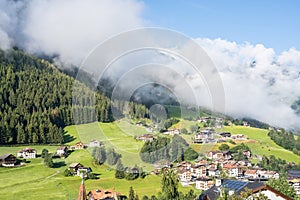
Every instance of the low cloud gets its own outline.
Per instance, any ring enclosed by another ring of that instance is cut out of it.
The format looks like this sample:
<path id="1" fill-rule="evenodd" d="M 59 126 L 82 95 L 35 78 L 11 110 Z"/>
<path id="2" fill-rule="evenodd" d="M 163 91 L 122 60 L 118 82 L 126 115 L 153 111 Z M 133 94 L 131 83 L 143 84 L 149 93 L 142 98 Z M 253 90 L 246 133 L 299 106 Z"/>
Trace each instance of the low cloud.
<path id="1" fill-rule="evenodd" d="M 22 48 L 30 53 L 41 54 L 51 56 L 56 55 L 56 63 L 62 66 L 73 65 L 79 65 L 82 61 L 95 46 L 112 36 L 121 32 L 144 26 L 145 22 L 141 16 L 144 6 L 142 2 L 134 0 L 75 0 L 71 1 L 67 0 L 2 0 L 0 4 L 0 49 L 8 49 L 15 45 Z M 272 48 L 268 48 L 261 44 L 254 45 L 247 43 L 240 44 L 220 39 L 197 38 L 196 40 L 207 53 L 216 65 L 223 82 L 226 98 L 226 113 L 238 117 L 251 117 L 278 126 L 287 127 L 300 127 L 300 119 L 289 106 L 300 96 L 300 79 L 299 75 L 300 63 L 300 52 L 293 48 L 277 55 Z M 190 93 L 182 83 L 183 79 L 178 79 L 178 76 L 171 76 L 168 70 L 162 69 L 154 81 L 165 83 L 176 94 L 181 94 L 188 97 Z M 165 60 L 164 55 L 151 54 L 152 58 L 148 61 L 174 67 L 179 70 L 188 68 L 179 61 L 172 58 Z M 182 70 L 182 74 L 186 81 L 201 89 L 204 84 L 198 76 Z M 140 64 L 144 64 L 148 59 L 142 58 Z M 145 76 L 140 76 L 143 81 Z M 202 94 L 208 94 L 204 90 Z M 153 71 L 149 70 L 150 76 Z M 114 73 L 109 75 L 115 77 Z"/>
<path id="2" fill-rule="evenodd" d="M 64 0 L 26 0 L 16 1 L 6 0 L 0 2 L 0 48 L 6 49 L 14 45 L 23 48 L 29 52 L 34 53 L 40 53 L 48 55 L 58 55 L 58 61 L 64 64 L 72 64 L 79 65 L 81 62 L 94 47 L 104 40 L 113 35 L 128 30 L 142 26 L 143 22 L 140 16 L 143 9 L 143 3 L 133 0 L 83 0 L 76 0 L 72 1 Z"/>
<path id="3" fill-rule="evenodd" d="M 300 79 L 299 75 L 300 63 L 300 52 L 293 48 L 278 55 L 277 56 L 272 48 L 268 48 L 261 44 L 253 45 L 248 43 L 240 44 L 220 39 L 210 40 L 212 39 L 197 39 L 197 41 L 209 55 L 217 67 L 223 82 L 226 96 L 226 112 L 231 115 L 243 117 L 245 116 L 255 118 L 259 120 L 267 122 L 273 125 L 289 128 L 292 127 L 299 127 L 300 119 L 291 108 L 291 104 L 300 96 Z"/>

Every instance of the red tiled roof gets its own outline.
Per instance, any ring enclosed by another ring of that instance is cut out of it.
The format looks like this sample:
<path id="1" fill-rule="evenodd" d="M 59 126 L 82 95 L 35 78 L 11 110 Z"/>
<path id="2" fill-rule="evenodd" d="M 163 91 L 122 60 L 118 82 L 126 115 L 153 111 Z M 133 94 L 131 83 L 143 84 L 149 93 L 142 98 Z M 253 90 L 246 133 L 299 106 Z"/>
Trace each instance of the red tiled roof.
<path id="1" fill-rule="evenodd" d="M 234 168 L 238 168 L 238 166 L 234 164 L 230 164 L 228 163 L 224 165 L 223 168 L 231 169 Z"/>
<path id="2" fill-rule="evenodd" d="M 109 198 L 113 198 L 117 197 L 117 193 L 112 189 L 102 190 L 98 189 L 96 190 L 92 190 L 89 192 L 89 196 L 92 196 L 95 200 L 99 200 Z"/>

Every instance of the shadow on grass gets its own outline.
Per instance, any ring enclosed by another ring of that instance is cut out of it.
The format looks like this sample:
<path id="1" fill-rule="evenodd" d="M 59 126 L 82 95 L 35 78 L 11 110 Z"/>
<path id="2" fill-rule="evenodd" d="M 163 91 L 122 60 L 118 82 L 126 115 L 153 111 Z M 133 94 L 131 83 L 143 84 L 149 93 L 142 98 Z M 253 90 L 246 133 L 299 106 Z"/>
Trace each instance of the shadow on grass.
<path id="1" fill-rule="evenodd" d="M 58 162 L 54 162 L 53 164 L 53 168 L 58 168 L 66 166 L 66 165 L 65 161 L 62 161 Z"/>
<path id="2" fill-rule="evenodd" d="M 68 134 L 66 133 L 68 132 L 64 132 L 63 139 L 64 139 L 64 143 L 68 143 L 74 141 L 76 138 Z"/>

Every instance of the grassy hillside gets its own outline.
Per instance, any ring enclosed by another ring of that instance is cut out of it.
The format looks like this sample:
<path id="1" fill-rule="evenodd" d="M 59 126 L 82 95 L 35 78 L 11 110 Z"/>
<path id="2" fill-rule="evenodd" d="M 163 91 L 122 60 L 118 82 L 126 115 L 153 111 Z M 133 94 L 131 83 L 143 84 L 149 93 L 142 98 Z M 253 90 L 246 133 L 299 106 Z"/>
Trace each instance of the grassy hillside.
<path id="1" fill-rule="evenodd" d="M 250 139 L 247 143 L 247 144 L 251 149 L 253 154 L 262 156 L 263 155 L 269 156 L 272 155 L 279 158 L 284 159 L 290 162 L 299 162 L 300 160 L 300 156 L 297 155 L 290 151 L 289 151 L 274 143 L 267 134 L 268 134 L 268 130 L 254 128 L 241 126 L 230 126 L 222 128 L 222 131 L 228 131 L 234 134 L 242 134 L 246 135 Z"/>
<path id="2" fill-rule="evenodd" d="M 127 195 L 130 187 L 132 185 L 141 198 L 145 194 L 149 196 L 156 194 L 160 191 L 160 184 L 161 178 L 158 176 L 150 175 L 143 179 L 139 179 L 132 181 L 114 179 L 114 175 L 115 171 L 104 165 L 100 166 L 94 165 L 90 153 L 86 150 L 76 150 L 67 159 L 54 159 L 55 163 L 65 162 L 65 166 L 61 166 L 57 168 L 48 168 L 44 166 L 42 158 L 30 159 L 30 163 L 23 167 L 15 168 L 0 168 L 1 185 L 0 188 L 0 200 L 6 200 L 15 199 L 15 197 L 28 200 L 43 199 L 64 200 L 68 199 L 73 200 L 77 198 L 78 191 L 81 180 L 80 177 L 63 177 L 63 171 L 73 162 L 78 162 L 91 167 L 94 173 L 99 174 L 100 179 L 94 180 L 87 180 L 85 184 L 87 191 L 94 189 L 100 189 L 115 188 L 115 190 Z M 12 152 L 6 147 L 0 147 L 0 152 Z M 186 192 L 193 187 L 180 187 L 181 191 Z M 37 149 L 45 148 L 41 146 L 38 148 L 32 146 Z M 22 149 L 23 147 L 14 148 L 14 146 L 13 149 Z M 46 146 L 44 147 L 48 149 L 53 149 Z"/>
<path id="3" fill-rule="evenodd" d="M 76 150 L 70 156 L 65 159 L 55 159 L 54 162 L 57 163 L 57 168 L 48 168 L 44 166 L 42 158 L 30 159 L 26 166 L 17 168 L 0 168 L 1 185 L 0 188 L 0 200 L 14 199 L 16 196 L 22 199 L 34 200 L 37 199 L 56 199 L 54 200 L 76 199 L 80 183 L 80 177 L 64 177 L 62 172 L 73 162 L 78 162 L 91 167 L 94 173 L 99 174 L 100 179 L 94 180 L 87 180 L 85 183 L 87 190 L 96 189 L 114 188 L 127 196 L 130 185 L 133 186 L 135 190 L 140 196 L 157 194 L 160 190 L 160 176 L 150 175 L 143 179 L 139 179 L 132 181 L 114 179 L 114 170 L 105 165 L 99 166 L 94 164 L 90 152 L 90 148 L 85 150 Z M 98 139 L 104 142 L 108 146 L 114 146 L 118 152 L 122 153 L 123 157 L 123 162 L 125 166 L 131 166 L 137 163 L 145 169 L 152 169 L 151 165 L 142 162 L 138 155 L 139 150 L 142 146 L 144 142 L 136 141 L 132 136 L 146 133 L 145 129 L 128 123 L 124 120 L 112 123 L 93 123 L 75 126 L 69 126 L 64 129 L 67 133 L 65 137 L 68 141 L 65 145 L 72 145 L 79 141 L 86 143 L 93 139 Z M 300 157 L 290 152 L 275 144 L 267 135 L 268 131 L 254 128 L 238 126 L 224 127 L 221 131 L 229 131 L 234 134 L 241 133 L 246 135 L 250 138 L 246 143 L 251 149 L 254 155 L 273 155 L 286 160 L 295 162 L 300 161 Z M 50 152 L 54 152 L 58 146 L 44 146 L 26 146 L 0 147 L 0 154 L 11 153 L 15 154 L 19 150 L 26 147 L 32 147 L 36 149 L 40 155 L 43 148 L 47 148 Z M 192 144 L 191 146 L 199 152 L 218 149 L 220 144 L 210 145 L 204 145 Z M 182 121 L 177 125 L 182 127 L 191 125 L 189 121 Z M 181 191 L 186 192 L 192 187 L 180 187 Z M 193 135 L 182 135 L 188 142 Z"/>
<path id="4" fill-rule="evenodd" d="M 105 147 L 112 147 L 118 152 L 122 154 L 122 161 L 125 166 L 132 166 L 136 164 L 146 169 L 151 170 L 153 167 L 149 164 L 142 161 L 139 156 L 139 152 L 142 147 L 144 143 L 140 141 L 135 140 L 133 136 L 140 135 L 146 133 L 145 128 L 138 127 L 129 123 L 123 120 L 111 123 L 98 123 L 98 122 L 76 126 L 69 126 L 65 129 L 70 136 L 76 138 L 76 140 L 67 143 L 71 145 L 79 141 L 81 141 L 88 144 L 90 140 L 95 139 L 99 140 L 105 143 Z M 89 153 L 93 149 L 88 149 Z"/>

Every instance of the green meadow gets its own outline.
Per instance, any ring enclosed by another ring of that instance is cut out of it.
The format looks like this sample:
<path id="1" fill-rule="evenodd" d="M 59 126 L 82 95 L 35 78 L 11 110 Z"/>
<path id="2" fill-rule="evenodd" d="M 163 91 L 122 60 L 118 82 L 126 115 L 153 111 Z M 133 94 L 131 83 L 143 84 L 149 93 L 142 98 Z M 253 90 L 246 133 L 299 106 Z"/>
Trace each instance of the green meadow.
<path id="1" fill-rule="evenodd" d="M 228 126 L 222 128 L 222 131 L 228 131 L 234 134 L 242 134 L 247 135 L 248 139 L 245 143 L 249 146 L 251 150 L 253 155 L 260 155 L 260 156 L 264 155 L 268 156 L 273 155 L 276 157 L 283 159 L 289 162 L 294 162 L 299 163 L 300 161 L 300 156 L 297 155 L 290 151 L 285 149 L 273 142 L 267 134 L 268 134 L 269 130 L 260 129 L 256 128 L 240 126 Z"/>
<path id="2" fill-rule="evenodd" d="M 87 145 L 91 140 L 96 139 L 100 141 L 104 142 L 106 147 L 112 147 L 118 152 L 122 154 L 122 161 L 125 166 L 132 166 L 136 164 L 141 167 L 147 170 L 152 170 L 153 166 L 149 164 L 142 161 L 139 156 L 139 152 L 145 142 L 135 140 L 134 136 L 145 134 L 146 132 L 145 128 L 139 127 L 135 125 L 131 124 L 124 120 L 111 123 L 100 123 L 96 122 L 94 123 L 86 124 L 75 126 L 76 125 L 66 127 L 66 131 L 70 138 L 77 138 L 67 144 L 72 145 L 79 141 L 81 141 Z M 93 150 L 89 148 L 88 150 L 91 154 Z"/>
<path id="3" fill-rule="evenodd" d="M 94 164 L 91 154 L 92 149 L 75 150 L 66 159 L 54 159 L 55 168 L 45 168 L 42 158 L 29 159 L 25 166 L 13 168 L 0 168 L 0 177 L 1 181 L 0 192 L 0 199 L 6 200 L 18 198 L 31 200 L 40 199 L 56 199 L 54 200 L 76 199 L 79 187 L 81 181 L 80 177 L 64 177 L 62 172 L 73 162 L 79 162 L 86 166 L 90 166 L 94 173 L 98 174 L 99 179 L 93 180 L 87 180 L 85 183 L 87 191 L 94 189 L 104 189 L 113 188 L 123 194 L 128 195 L 129 187 L 132 185 L 139 196 L 157 194 L 160 190 L 160 177 L 155 175 L 149 175 L 143 179 L 140 178 L 134 181 L 120 180 L 114 178 L 115 171 L 110 166 L 104 165 L 100 166 Z M 66 145 L 72 146 L 77 142 L 81 141 L 87 145 L 90 140 L 97 139 L 105 143 L 105 146 L 113 147 L 118 152 L 122 154 L 122 159 L 124 166 L 132 166 L 136 164 L 150 172 L 154 168 L 150 164 L 142 162 L 138 153 L 144 142 L 135 140 L 134 136 L 140 135 L 146 133 L 145 128 L 140 127 L 123 120 L 111 123 L 94 123 L 65 127 L 65 133 Z M 300 162 L 300 157 L 287 150 L 277 145 L 267 136 L 268 130 L 239 126 L 227 126 L 217 131 L 228 131 L 234 134 L 242 134 L 247 135 L 248 140 L 244 141 L 251 149 L 254 155 L 272 155 L 289 161 Z M 40 155 L 42 149 L 46 148 L 51 152 L 56 152 L 57 146 L 30 145 L 32 146 L 8 146 L 0 147 L 0 155 L 11 153 L 16 155 L 17 151 L 26 147 L 31 147 L 36 149 Z M 221 144 L 206 145 L 196 144 L 190 144 L 194 149 L 201 153 L 210 150 L 217 150 Z M 195 121 L 182 120 L 173 128 L 189 128 L 190 125 L 196 124 Z M 193 135 L 181 135 L 190 143 Z M 185 192 L 194 187 L 185 187 L 180 186 L 181 191 Z M 235 146 L 229 143 L 230 146 Z"/>
<path id="4" fill-rule="evenodd" d="M 0 177 L 1 181 L 0 192 L 0 199 L 6 200 L 18 198 L 31 200 L 40 199 L 52 199 L 59 200 L 72 199 L 77 199 L 78 190 L 81 182 L 81 178 L 76 176 L 74 177 L 64 177 L 62 172 L 73 162 L 79 162 L 86 166 L 90 166 L 95 174 L 98 174 L 99 179 L 84 181 L 87 191 L 94 189 L 105 189 L 112 188 L 125 195 L 128 195 L 129 187 L 132 186 L 139 196 L 147 195 L 149 196 L 157 194 L 160 190 L 161 180 L 161 176 L 149 175 L 142 179 L 141 178 L 131 181 L 115 179 L 114 176 L 115 171 L 109 166 L 105 165 L 94 165 L 91 153 L 91 149 L 76 150 L 70 154 L 66 159 L 53 159 L 56 164 L 56 168 L 49 168 L 45 167 L 42 158 L 31 159 L 27 159 L 28 163 L 25 166 L 13 168 L 0 168 Z M 106 145 L 114 147 L 118 152 L 122 153 L 122 158 L 124 166 L 133 166 L 135 163 L 149 171 L 154 168 L 152 165 L 142 162 L 138 154 L 139 150 L 142 146 L 143 142 L 135 140 L 133 136 L 146 133 L 145 129 L 128 123 L 125 121 L 110 123 L 93 123 L 75 126 L 69 126 L 65 128 L 66 133 L 66 137 L 69 141 L 64 145 L 72 145 L 79 141 L 86 143 L 93 139 L 97 139 L 103 141 Z M 55 152 L 58 146 L 12 146 L 0 147 L 0 154 L 12 153 L 16 155 L 17 151 L 26 147 L 35 148 L 40 155 L 42 149 L 46 148 L 51 152 Z M 187 192 L 194 187 L 185 187 L 179 186 L 180 191 Z"/>
<path id="5" fill-rule="evenodd" d="M 136 192 L 141 196 L 146 195 L 150 196 L 156 194 L 160 191 L 161 177 L 154 175 L 149 175 L 142 179 L 141 178 L 131 181 L 115 179 L 114 176 L 115 171 L 108 166 L 104 165 L 100 166 L 94 164 L 90 154 L 87 150 L 76 150 L 65 159 L 54 159 L 54 163 L 60 163 L 57 168 L 49 168 L 45 167 L 42 158 L 28 159 L 29 163 L 25 166 L 13 168 L 0 168 L 0 173 L 1 181 L 0 192 L 1 194 L 0 199 L 6 200 L 18 198 L 31 200 L 40 199 L 59 199 L 63 200 L 70 199 L 76 199 L 81 181 L 81 178 L 77 176 L 73 177 L 64 177 L 63 174 L 64 170 L 73 162 L 79 162 L 86 166 L 90 166 L 92 168 L 93 172 L 99 175 L 99 179 L 85 181 L 85 184 L 87 191 L 94 189 L 104 189 L 113 188 L 117 191 L 128 196 L 129 187 L 133 186 Z M 181 191 L 186 192 L 193 187 L 180 187 Z M 2 153 L 4 148 L 9 148 L 7 147 L 0 147 Z"/>

